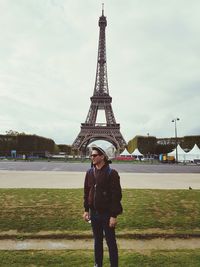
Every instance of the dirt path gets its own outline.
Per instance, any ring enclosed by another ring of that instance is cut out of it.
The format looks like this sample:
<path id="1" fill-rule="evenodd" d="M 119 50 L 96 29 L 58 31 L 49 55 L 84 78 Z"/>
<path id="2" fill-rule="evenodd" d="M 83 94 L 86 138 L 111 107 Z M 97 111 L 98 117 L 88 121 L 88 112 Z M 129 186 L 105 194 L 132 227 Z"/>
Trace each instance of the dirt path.
<path id="1" fill-rule="evenodd" d="M 72 250 L 79 249 L 93 249 L 93 240 L 89 239 L 81 240 L 47 239 L 40 240 L 32 239 L 27 239 L 22 241 L 16 240 L 5 239 L 0 241 L 0 250 L 64 250 L 68 249 Z M 160 238 L 156 238 L 150 240 L 118 239 L 118 243 L 119 249 L 129 249 L 138 251 L 157 249 L 161 250 L 170 249 L 195 249 L 200 248 L 200 238 L 181 239 L 181 238 L 168 239 Z"/>

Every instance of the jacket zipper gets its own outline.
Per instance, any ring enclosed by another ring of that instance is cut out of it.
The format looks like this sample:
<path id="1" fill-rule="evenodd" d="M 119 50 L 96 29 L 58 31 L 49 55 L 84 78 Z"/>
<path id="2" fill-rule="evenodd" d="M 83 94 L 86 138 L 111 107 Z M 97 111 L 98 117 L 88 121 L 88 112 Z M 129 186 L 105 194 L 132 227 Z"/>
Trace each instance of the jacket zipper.
<path id="1" fill-rule="evenodd" d="M 96 210 L 96 200 L 95 202 L 96 198 L 96 183 L 94 186 L 94 207 Z"/>
<path id="2" fill-rule="evenodd" d="M 93 167 L 94 183 L 95 181 L 94 186 L 94 198 L 93 203 L 94 201 L 93 205 L 94 203 L 94 209 L 96 209 L 96 188 L 97 184 L 96 177 L 95 168 Z"/>

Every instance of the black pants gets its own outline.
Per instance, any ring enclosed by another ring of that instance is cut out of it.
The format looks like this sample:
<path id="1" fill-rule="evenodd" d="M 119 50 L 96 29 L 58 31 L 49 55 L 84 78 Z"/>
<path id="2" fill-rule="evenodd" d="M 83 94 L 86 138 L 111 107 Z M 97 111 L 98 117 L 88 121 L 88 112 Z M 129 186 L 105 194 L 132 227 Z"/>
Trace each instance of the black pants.
<path id="1" fill-rule="evenodd" d="M 115 235 L 115 229 L 110 227 L 109 226 L 109 221 L 110 217 L 109 213 L 104 213 L 100 214 L 92 209 L 91 214 L 91 223 L 93 231 L 94 239 L 95 262 L 96 263 L 98 267 L 102 267 L 103 261 L 103 238 L 104 234 L 105 236 L 109 251 L 110 261 L 111 267 L 118 267 L 118 250 Z"/>

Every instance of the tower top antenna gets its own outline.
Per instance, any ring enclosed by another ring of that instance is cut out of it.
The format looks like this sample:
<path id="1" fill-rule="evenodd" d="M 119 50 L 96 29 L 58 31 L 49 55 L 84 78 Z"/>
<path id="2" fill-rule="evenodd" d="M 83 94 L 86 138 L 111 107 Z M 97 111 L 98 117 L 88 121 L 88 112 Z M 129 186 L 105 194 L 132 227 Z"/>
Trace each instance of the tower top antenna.
<path id="1" fill-rule="evenodd" d="M 102 16 L 104 16 L 104 3 L 102 3 Z"/>

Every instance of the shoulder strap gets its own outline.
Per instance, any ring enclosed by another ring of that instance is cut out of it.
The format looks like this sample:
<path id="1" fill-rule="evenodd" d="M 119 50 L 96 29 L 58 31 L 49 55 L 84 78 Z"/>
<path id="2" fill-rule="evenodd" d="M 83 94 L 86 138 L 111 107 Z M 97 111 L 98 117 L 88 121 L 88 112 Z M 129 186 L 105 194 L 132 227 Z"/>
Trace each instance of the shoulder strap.
<path id="1" fill-rule="evenodd" d="M 112 171 L 112 168 L 110 168 L 109 164 L 107 169 L 108 171 L 109 176 L 110 175 Z"/>

